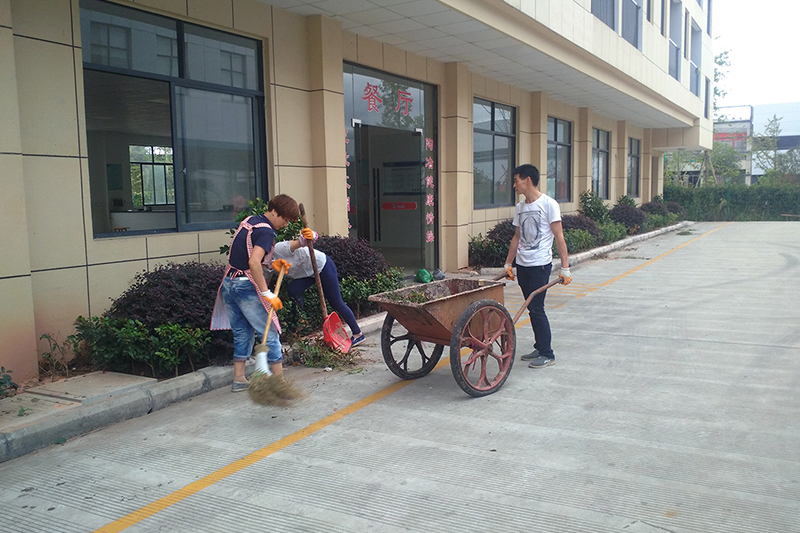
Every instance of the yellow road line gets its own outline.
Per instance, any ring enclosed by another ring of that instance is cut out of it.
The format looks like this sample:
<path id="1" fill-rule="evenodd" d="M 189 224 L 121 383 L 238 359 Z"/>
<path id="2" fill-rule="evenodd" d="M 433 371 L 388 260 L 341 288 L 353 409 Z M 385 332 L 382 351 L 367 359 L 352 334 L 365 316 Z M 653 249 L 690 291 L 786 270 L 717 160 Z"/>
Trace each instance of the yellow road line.
<path id="1" fill-rule="evenodd" d="M 733 223 L 734 222 L 728 222 L 686 242 L 632 269 L 627 272 L 600 284 L 600 287 L 605 287 L 627 276 L 680 249 L 692 243 Z"/>
<path id="2" fill-rule="evenodd" d="M 114 533 L 122 531 L 235 473 L 283 449 L 365 407 L 411 384 L 417 380 L 404 380 L 393 384 L 302 429 L 238 460 L 174 492 L 95 531 L 95 533 Z M 597 288 L 607 286 L 670 254 L 675 251 L 732 223 L 729 222 L 689 241 L 616 277 L 587 290 L 592 293 Z M 449 357 L 445 357 L 435 366 L 433 372 L 449 364 Z M 515 330 L 530 323 L 530 318 L 525 318 L 515 323 Z M 553 307 L 558 308 L 564 307 L 565 303 Z"/>
<path id="3" fill-rule="evenodd" d="M 278 451 L 283 449 L 361 409 L 411 384 L 414 380 L 404 380 L 391 385 L 302 429 L 216 471 L 174 492 L 97 530 L 96 533 L 109 533 L 121 531 L 139 522 L 239 471 Z M 446 359 L 437 364 L 436 369 L 449 363 Z"/>

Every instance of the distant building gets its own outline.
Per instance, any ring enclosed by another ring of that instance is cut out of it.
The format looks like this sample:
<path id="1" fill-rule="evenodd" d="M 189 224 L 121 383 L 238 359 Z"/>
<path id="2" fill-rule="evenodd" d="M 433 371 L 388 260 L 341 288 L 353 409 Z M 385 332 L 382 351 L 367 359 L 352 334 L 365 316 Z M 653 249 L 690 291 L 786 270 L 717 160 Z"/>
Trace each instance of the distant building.
<path id="1" fill-rule="evenodd" d="M 726 119 L 714 122 L 714 142 L 729 144 L 743 157 L 739 164 L 745 172 L 745 184 L 752 185 L 752 171 L 751 138 L 753 134 L 753 106 L 736 106 L 720 109 L 722 116 Z"/>
<path id="2" fill-rule="evenodd" d="M 781 135 L 777 138 L 777 149 L 784 151 L 800 147 L 800 102 L 769 104 L 753 106 L 753 134 L 763 134 L 770 120 L 777 116 L 780 120 Z M 754 162 L 752 170 L 753 182 L 757 182 L 758 177 L 766 172 Z"/>

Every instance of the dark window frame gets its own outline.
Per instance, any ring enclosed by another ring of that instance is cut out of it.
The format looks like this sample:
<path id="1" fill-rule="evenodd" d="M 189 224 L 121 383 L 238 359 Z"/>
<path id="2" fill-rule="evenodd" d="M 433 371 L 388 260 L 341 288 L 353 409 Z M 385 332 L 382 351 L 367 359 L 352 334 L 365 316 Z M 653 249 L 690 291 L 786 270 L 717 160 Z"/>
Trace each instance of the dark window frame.
<path id="1" fill-rule="evenodd" d="M 610 150 L 611 146 L 611 132 L 592 127 L 592 179 L 591 188 L 601 199 L 609 199 Z M 601 195 L 601 190 L 599 176 L 596 180 L 595 171 L 596 166 L 595 162 L 600 159 L 600 154 L 605 154 L 604 183 L 602 184 L 605 192 Z M 605 133 L 605 149 L 601 148 L 600 138 Z"/>
<path id="2" fill-rule="evenodd" d="M 627 177 L 627 185 L 626 194 L 632 198 L 638 198 L 640 194 L 641 168 L 641 140 L 629 137 L 628 154 Z M 635 188 L 635 191 L 631 190 Z"/>
<path id="3" fill-rule="evenodd" d="M 172 147 L 168 147 L 152 145 L 130 144 L 129 149 L 130 167 L 138 166 L 141 183 L 140 191 L 133 191 L 133 173 L 131 173 L 131 181 L 132 197 L 135 192 L 141 192 L 142 204 L 138 206 L 134 200 L 133 204 L 135 207 L 146 206 L 175 206 L 174 193 L 175 184 L 174 179 L 174 153 Z M 142 166 L 159 167 L 164 167 L 164 186 L 166 201 L 162 202 L 155 201 L 148 203 L 145 198 L 144 170 Z M 146 161 L 132 160 L 130 153 L 130 148 L 134 146 L 150 148 L 150 160 Z M 169 156 L 172 161 L 171 163 L 163 162 L 156 162 L 155 148 L 168 148 L 170 152 Z M 173 202 L 168 201 L 169 196 L 168 192 L 169 190 L 167 178 L 167 167 L 173 168 Z"/>
<path id="4" fill-rule="evenodd" d="M 267 165 L 266 150 L 266 128 L 264 114 L 265 98 L 264 87 L 263 62 L 263 44 L 260 40 L 166 16 L 156 14 L 133 7 L 108 2 L 104 0 L 94 0 L 93 4 L 106 5 L 118 12 L 131 12 L 131 19 L 138 15 L 170 22 L 175 24 L 177 31 L 177 39 L 178 75 L 172 76 L 133 69 L 131 44 L 129 40 L 129 68 L 122 68 L 89 61 L 82 61 L 83 69 L 122 75 L 151 80 L 168 82 L 171 99 L 172 140 L 175 193 L 175 202 L 176 210 L 176 228 L 165 231 L 174 232 L 188 232 L 230 228 L 230 221 L 214 222 L 184 222 L 184 213 L 188 212 L 182 205 L 187 195 L 179 169 L 185 167 L 182 154 L 174 145 L 177 140 L 177 115 L 175 97 L 176 87 L 194 88 L 214 92 L 250 98 L 252 102 L 251 108 L 253 133 L 255 197 L 266 197 L 268 190 L 266 170 Z M 187 48 L 184 28 L 189 26 L 252 41 L 255 49 L 255 64 L 260 75 L 256 74 L 256 90 L 191 79 L 186 72 Z M 94 238 L 111 237 L 119 237 L 118 233 L 94 233 Z M 166 230 L 138 230 L 126 234 L 149 234 Z M 81 10 L 90 9 L 81 5 Z"/>
<path id="5" fill-rule="evenodd" d="M 513 187 L 513 178 L 510 174 L 516 166 L 516 130 L 517 126 L 516 115 L 516 108 L 508 105 L 499 103 L 482 98 L 473 97 L 473 106 L 477 103 L 483 105 L 490 105 L 491 111 L 490 129 L 476 127 L 473 121 L 473 134 L 490 135 L 492 138 L 492 155 L 493 167 L 492 183 L 496 183 L 496 177 L 494 174 L 495 163 L 498 161 L 496 143 L 496 137 L 508 138 L 511 162 L 507 177 L 510 185 L 509 197 L 507 202 L 499 202 L 495 196 L 495 190 L 492 186 L 492 203 L 486 204 L 481 204 L 477 203 L 473 193 L 473 209 L 486 209 L 500 207 L 506 207 L 515 205 L 515 193 Z M 511 133 L 497 131 L 495 118 L 496 114 L 495 111 L 498 106 L 511 112 Z M 473 143 L 473 166 L 475 157 L 474 147 Z M 475 178 L 473 175 L 473 189 L 475 186 Z"/>
<path id="6" fill-rule="evenodd" d="M 571 202 L 572 194 L 572 142 L 573 126 L 572 122 L 562 119 L 556 117 L 548 116 L 548 132 L 547 147 L 548 145 L 547 181 L 550 182 L 551 178 L 549 170 L 551 165 L 549 155 L 551 146 L 556 152 L 556 161 L 558 161 L 561 150 L 568 150 L 568 155 L 567 160 L 569 168 L 566 171 L 566 178 L 561 177 L 558 172 L 552 178 L 554 190 L 550 191 L 549 182 L 547 187 L 548 195 L 560 203 Z M 558 135 L 559 124 L 563 124 L 567 126 L 569 130 L 568 138 L 565 140 L 560 139 Z M 567 193 L 564 197 L 558 197 L 558 185 L 565 178 Z M 549 134 L 551 121 L 553 124 L 553 130 L 555 138 L 551 139 Z M 558 168 L 556 163 L 553 168 Z"/>

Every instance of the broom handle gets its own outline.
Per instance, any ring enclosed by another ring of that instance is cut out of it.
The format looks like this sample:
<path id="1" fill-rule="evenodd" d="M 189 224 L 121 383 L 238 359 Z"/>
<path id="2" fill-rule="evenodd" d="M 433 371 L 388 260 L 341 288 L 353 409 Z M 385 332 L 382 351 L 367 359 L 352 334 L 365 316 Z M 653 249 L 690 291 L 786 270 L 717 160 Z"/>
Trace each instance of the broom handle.
<path id="1" fill-rule="evenodd" d="M 273 316 L 275 312 L 274 308 L 270 307 L 266 324 L 265 329 L 262 340 L 262 344 L 266 344 L 267 337 L 271 326 Z M 285 269 L 282 264 L 275 287 L 275 291 L 276 297 L 279 293 L 280 289 L 283 278 L 285 273 Z"/>
<path id="2" fill-rule="evenodd" d="M 327 319 L 328 314 L 324 295 L 313 245 L 313 239 L 311 240 L 306 240 L 314 273 L 316 285 L 323 315 L 323 320 Z M 308 228 L 305 211 L 302 202 L 299 206 L 303 228 Z"/>

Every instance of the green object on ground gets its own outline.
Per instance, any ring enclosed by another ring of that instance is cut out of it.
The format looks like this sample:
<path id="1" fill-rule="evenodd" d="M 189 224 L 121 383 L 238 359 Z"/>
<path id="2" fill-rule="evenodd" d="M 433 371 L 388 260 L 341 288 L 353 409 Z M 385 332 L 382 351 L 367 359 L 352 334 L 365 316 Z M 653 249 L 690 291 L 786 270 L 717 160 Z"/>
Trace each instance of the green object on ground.
<path id="1" fill-rule="evenodd" d="M 416 276 L 416 280 L 419 282 L 424 283 L 430 283 L 433 279 L 431 274 L 425 269 L 421 269 L 417 272 Z"/>

